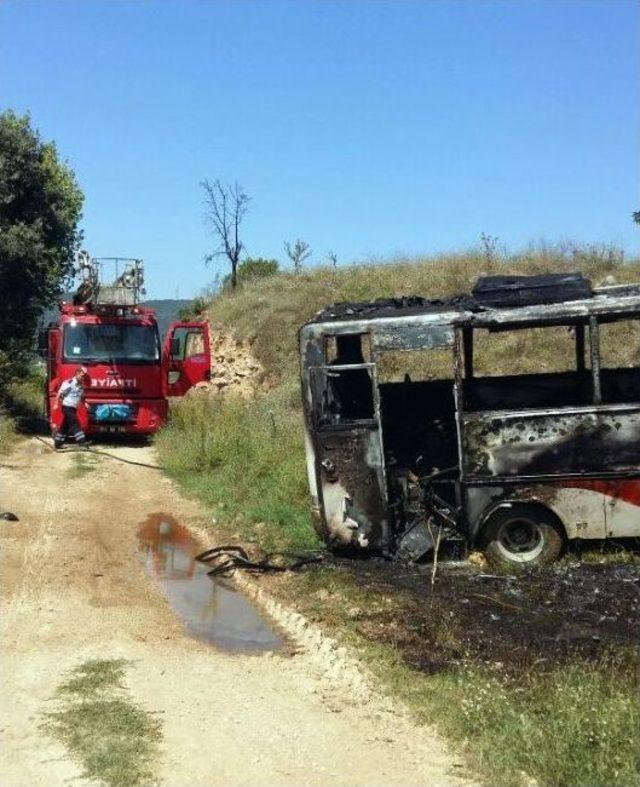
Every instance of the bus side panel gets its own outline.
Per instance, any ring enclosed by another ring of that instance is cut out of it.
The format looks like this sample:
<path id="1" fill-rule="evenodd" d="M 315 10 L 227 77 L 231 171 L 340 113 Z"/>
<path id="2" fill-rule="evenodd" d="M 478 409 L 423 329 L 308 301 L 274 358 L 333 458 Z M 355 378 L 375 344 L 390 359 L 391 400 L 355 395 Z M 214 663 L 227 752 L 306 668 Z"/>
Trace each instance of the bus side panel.
<path id="1" fill-rule="evenodd" d="M 593 485 L 579 485 L 569 478 L 540 484 L 471 487 L 467 489 L 467 510 L 474 541 L 484 523 L 496 508 L 513 503 L 534 503 L 553 512 L 564 528 L 567 538 L 601 539 L 606 537 L 606 521 L 609 498 Z M 595 484 L 605 483 L 596 480 Z"/>
<path id="2" fill-rule="evenodd" d="M 613 537 L 640 537 L 640 478 L 627 478 L 623 479 L 596 481 L 584 480 L 576 483 L 596 489 L 605 497 L 606 535 Z"/>
<path id="3" fill-rule="evenodd" d="M 565 480 L 562 484 L 568 492 L 570 487 L 584 498 L 588 495 L 599 500 L 604 519 L 604 534 L 596 537 L 640 537 L 640 478 L 603 479 L 587 478 Z M 577 532 L 579 536 L 587 538 L 591 536 Z"/>
<path id="4" fill-rule="evenodd" d="M 463 463 L 465 477 L 471 481 L 475 478 L 515 478 L 522 476 L 579 474 L 588 473 L 596 475 L 603 473 L 630 472 L 640 469 L 640 406 L 612 408 L 590 408 L 549 411 L 491 412 L 471 413 L 464 415 L 464 440 Z"/>

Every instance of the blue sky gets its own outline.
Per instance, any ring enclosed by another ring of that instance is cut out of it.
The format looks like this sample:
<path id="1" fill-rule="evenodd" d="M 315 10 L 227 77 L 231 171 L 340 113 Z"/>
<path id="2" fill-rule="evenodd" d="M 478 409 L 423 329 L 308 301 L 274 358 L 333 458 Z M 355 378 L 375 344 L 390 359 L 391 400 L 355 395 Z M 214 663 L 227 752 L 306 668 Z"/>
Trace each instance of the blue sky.
<path id="1" fill-rule="evenodd" d="M 477 244 L 481 232 L 495 235 L 512 250 L 539 238 L 616 243 L 637 256 L 640 236 L 629 215 L 640 208 L 638 184 L 640 125 L 638 49 L 640 6 L 632 0 L 557 0 L 376 2 L 214 2 L 5 0 L 0 7 L 0 106 L 29 112 L 45 139 L 53 139 L 75 170 L 86 197 L 84 222 L 86 245 L 93 254 L 142 256 L 146 260 L 149 297 L 191 297 L 214 278 L 202 260 L 212 244 L 202 221 L 201 179 L 238 180 L 253 198 L 244 228 L 248 254 L 283 258 L 282 241 L 300 236 L 309 242 L 318 262 L 333 248 L 342 262 L 394 255 L 458 250 Z"/>

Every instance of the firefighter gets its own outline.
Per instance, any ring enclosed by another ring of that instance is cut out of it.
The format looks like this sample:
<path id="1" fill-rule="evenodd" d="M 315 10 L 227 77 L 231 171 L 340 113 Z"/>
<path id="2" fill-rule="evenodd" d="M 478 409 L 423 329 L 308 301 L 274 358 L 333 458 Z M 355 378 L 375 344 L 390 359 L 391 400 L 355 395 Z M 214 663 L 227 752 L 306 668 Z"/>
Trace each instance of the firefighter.
<path id="1" fill-rule="evenodd" d="M 63 419 L 61 427 L 54 437 L 54 445 L 56 449 L 61 448 L 67 440 L 72 440 L 77 444 L 83 446 L 89 445 L 79 421 L 77 410 L 84 397 L 84 383 L 88 377 L 87 367 L 79 366 L 73 377 L 61 383 L 57 396 L 57 400 L 63 410 Z"/>

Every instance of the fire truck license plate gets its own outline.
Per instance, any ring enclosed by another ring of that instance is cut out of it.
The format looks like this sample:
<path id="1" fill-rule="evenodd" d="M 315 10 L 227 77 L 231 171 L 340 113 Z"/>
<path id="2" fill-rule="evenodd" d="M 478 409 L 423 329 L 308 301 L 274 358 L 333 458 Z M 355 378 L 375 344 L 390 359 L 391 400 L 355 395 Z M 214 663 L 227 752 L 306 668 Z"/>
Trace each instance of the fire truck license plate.
<path id="1" fill-rule="evenodd" d="M 103 426 L 98 428 L 100 432 L 119 433 L 123 433 L 126 431 L 126 427 L 122 426 Z"/>

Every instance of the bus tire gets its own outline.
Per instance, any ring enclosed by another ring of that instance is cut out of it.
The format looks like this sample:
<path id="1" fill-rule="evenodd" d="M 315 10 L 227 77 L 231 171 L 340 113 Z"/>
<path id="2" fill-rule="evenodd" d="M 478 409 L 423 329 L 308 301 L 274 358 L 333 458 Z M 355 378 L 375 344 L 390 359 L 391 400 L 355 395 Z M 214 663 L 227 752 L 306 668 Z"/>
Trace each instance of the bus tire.
<path id="1" fill-rule="evenodd" d="M 556 516 L 543 507 L 536 505 L 515 503 L 506 507 L 501 507 L 489 516 L 483 527 L 480 543 L 489 562 L 494 566 L 511 569 L 551 564 L 558 558 L 562 551 L 565 539 L 562 527 Z"/>

